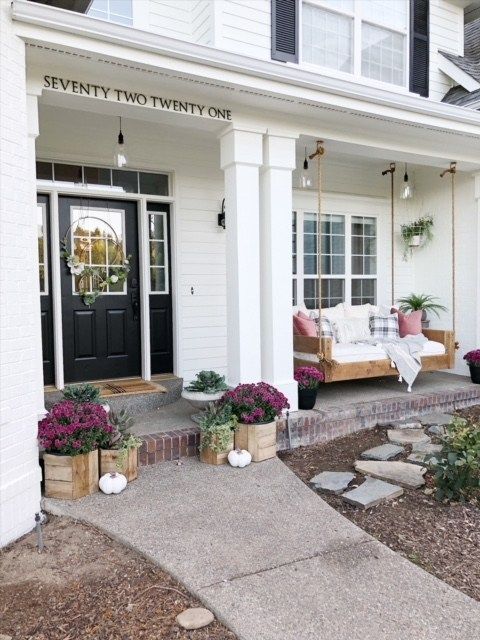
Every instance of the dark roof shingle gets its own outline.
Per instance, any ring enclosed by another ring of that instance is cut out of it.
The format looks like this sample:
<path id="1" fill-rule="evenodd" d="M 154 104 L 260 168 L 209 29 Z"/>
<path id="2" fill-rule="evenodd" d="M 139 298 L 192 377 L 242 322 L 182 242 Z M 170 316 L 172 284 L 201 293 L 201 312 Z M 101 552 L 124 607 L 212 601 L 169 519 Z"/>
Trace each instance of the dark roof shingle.
<path id="1" fill-rule="evenodd" d="M 464 56 L 459 56 L 443 51 L 439 51 L 443 56 L 454 64 L 460 69 L 480 83 L 480 18 L 479 18 L 465 25 L 464 34 Z"/>

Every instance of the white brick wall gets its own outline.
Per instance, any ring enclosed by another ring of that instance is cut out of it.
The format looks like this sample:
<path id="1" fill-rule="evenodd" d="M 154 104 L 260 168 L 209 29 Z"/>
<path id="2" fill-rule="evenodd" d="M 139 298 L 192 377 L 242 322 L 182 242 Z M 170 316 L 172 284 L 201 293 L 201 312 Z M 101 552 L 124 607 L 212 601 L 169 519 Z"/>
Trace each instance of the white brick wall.
<path id="1" fill-rule="evenodd" d="M 0 5 L 0 547 L 32 529 L 35 512 L 39 510 L 40 492 L 40 472 L 36 437 L 39 388 L 37 360 L 38 350 L 37 338 L 40 319 L 39 314 L 38 271 L 36 255 L 36 219 L 34 213 L 28 156 L 28 149 L 24 44 L 13 33 L 10 17 L 10 4 L 3 1 Z"/>

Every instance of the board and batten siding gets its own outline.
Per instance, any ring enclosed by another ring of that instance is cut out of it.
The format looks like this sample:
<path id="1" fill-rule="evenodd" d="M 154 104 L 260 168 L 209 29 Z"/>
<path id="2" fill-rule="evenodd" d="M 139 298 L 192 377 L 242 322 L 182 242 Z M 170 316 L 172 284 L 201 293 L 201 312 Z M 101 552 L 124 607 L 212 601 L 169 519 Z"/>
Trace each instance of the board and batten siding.
<path id="1" fill-rule="evenodd" d="M 430 0 L 430 85 L 429 98 L 440 101 L 455 83 L 444 73 L 438 67 L 441 56 L 440 51 L 444 51 L 458 55 L 463 55 L 464 31 L 464 18 L 463 9 L 456 4 L 447 0 Z"/>

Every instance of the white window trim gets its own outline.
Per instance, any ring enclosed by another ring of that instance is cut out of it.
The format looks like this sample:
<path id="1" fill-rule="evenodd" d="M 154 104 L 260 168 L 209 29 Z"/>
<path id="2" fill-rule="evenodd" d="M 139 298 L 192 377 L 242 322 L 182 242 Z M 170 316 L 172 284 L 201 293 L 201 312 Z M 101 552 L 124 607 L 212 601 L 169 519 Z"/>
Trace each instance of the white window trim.
<path id="1" fill-rule="evenodd" d="M 410 3 L 406 2 L 407 7 L 406 28 L 393 27 L 380 21 L 373 21 L 362 17 L 362 3 L 355 3 L 355 8 L 352 13 L 323 3 L 322 0 L 301 0 L 300 4 L 299 19 L 299 65 L 307 71 L 319 72 L 323 75 L 349 81 L 353 80 L 377 88 L 394 88 L 402 92 L 409 93 L 410 58 L 409 54 L 410 46 Z M 303 7 L 306 4 L 353 19 L 353 74 L 303 61 Z M 362 55 L 362 22 L 370 24 L 405 36 L 404 43 L 404 57 L 405 63 L 404 67 L 405 77 L 402 85 L 385 82 L 361 75 Z"/>
<path id="2" fill-rule="evenodd" d="M 391 254 L 390 249 L 390 224 L 388 203 L 385 198 L 366 196 L 357 196 L 344 194 L 323 193 L 323 214 L 342 215 L 347 216 L 346 225 L 351 224 L 351 217 L 371 217 L 377 219 L 377 275 L 351 275 L 351 230 L 345 236 L 345 274 L 323 275 L 322 279 L 345 279 L 345 300 L 350 304 L 351 296 L 351 279 L 377 279 L 376 305 L 389 305 L 391 301 L 391 284 L 389 280 Z M 297 297 L 296 304 L 302 304 L 304 300 L 304 278 L 316 279 L 317 277 L 303 274 L 303 242 L 298 241 L 303 234 L 303 214 L 317 211 L 317 195 L 315 191 L 303 191 L 294 191 L 293 204 L 293 211 L 297 211 L 297 273 L 292 275 L 292 280 L 297 280 Z"/>
<path id="3" fill-rule="evenodd" d="M 165 262 L 163 266 L 165 270 L 165 289 L 162 291 L 154 291 L 151 287 L 151 278 L 149 278 L 148 283 L 150 295 L 170 295 L 170 289 L 169 268 L 170 270 L 169 261 L 169 247 L 168 234 L 167 213 L 148 209 L 148 202 L 147 204 L 147 216 L 154 215 L 162 217 L 163 227 L 163 234 L 164 254 Z M 155 266 L 149 262 L 149 277 L 151 268 Z M 150 247 L 151 240 L 148 235 L 148 242 Z M 156 242 L 162 242 L 161 240 Z"/>

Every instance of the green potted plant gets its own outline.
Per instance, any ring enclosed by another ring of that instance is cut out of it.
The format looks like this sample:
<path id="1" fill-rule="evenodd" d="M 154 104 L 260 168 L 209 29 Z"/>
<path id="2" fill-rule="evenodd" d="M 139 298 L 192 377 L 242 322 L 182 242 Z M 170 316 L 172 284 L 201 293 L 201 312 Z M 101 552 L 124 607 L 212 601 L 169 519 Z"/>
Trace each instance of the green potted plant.
<path id="1" fill-rule="evenodd" d="M 210 403 L 220 399 L 228 388 L 225 382 L 225 377 L 211 370 L 203 370 L 198 373 L 193 381 L 188 384 L 182 392 L 182 397 L 197 409 L 205 409 Z M 197 414 L 191 417 L 195 422 L 199 422 L 199 415 Z"/>
<path id="2" fill-rule="evenodd" d="M 324 374 L 313 367 L 303 366 L 305 367 L 300 367 L 295 370 L 294 377 L 298 384 L 298 405 L 299 409 L 310 410 L 314 408 L 317 396 L 317 392 L 321 382 L 325 379 Z"/>
<path id="3" fill-rule="evenodd" d="M 439 318 L 441 310 L 442 312 L 448 311 L 446 307 L 436 302 L 439 298 L 435 296 L 426 294 L 416 294 L 412 293 L 407 296 L 398 299 L 399 307 L 400 310 L 405 313 L 421 310 L 422 312 L 422 324 L 423 328 L 428 328 L 429 324 L 427 313 L 430 312 L 434 313 Z"/>
<path id="4" fill-rule="evenodd" d="M 433 235 L 432 228 L 434 223 L 433 218 L 430 214 L 426 216 L 423 216 L 410 223 L 401 225 L 401 234 L 405 247 L 404 256 L 406 259 L 411 250 L 415 247 L 423 246 L 433 239 Z"/>
<path id="5" fill-rule="evenodd" d="M 228 454 L 233 450 L 234 444 L 234 433 L 237 423 L 237 418 L 233 412 L 231 406 L 227 404 L 220 405 L 212 402 L 202 414 L 199 421 L 200 431 L 200 459 L 203 463 L 218 465 L 228 463 Z"/>
<path id="6" fill-rule="evenodd" d="M 240 384 L 234 389 L 225 393 L 220 403 L 230 405 L 239 422 L 235 435 L 235 445 L 237 449 L 249 451 L 255 463 L 276 456 L 276 420 L 281 414 L 283 410 L 289 408 L 288 399 L 278 390 L 268 383 L 262 382 L 255 384 Z"/>
<path id="7" fill-rule="evenodd" d="M 470 369 L 471 381 L 476 384 L 480 384 L 480 349 L 476 349 L 470 351 L 465 354 L 463 358 L 467 363 Z"/>
<path id="8" fill-rule="evenodd" d="M 123 409 L 118 413 L 110 412 L 109 417 L 109 421 L 113 428 L 112 432 L 104 440 L 101 444 L 100 451 L 100 476 L 110 473 L 120 473 L 124 475 L 129 482 L 138 478 L 138 449 L 142 444 L 142 440 L 129 432 L 134 423 L 133 418 Z"/>
<path id="9" fill-rule="evenodd" d="M 113 433 L 113 426 L 109 423 L 107 415 L 101 406 L 95 403 L 76 403 L 67 399 L 55 405 L 38 425 L 38 437 L 40 445 L 45 449 L 44 458 L 45 495 L 50 498 L 76 499 L 98 491 L 99 470 L 98 465 L 98 447 Z"/>
<path id="10" fill-rule="evenodd" d="M 108 415 L 110 408 L 108 403 L 102 402 L 100 390 L 99 388 L 90 383 L 78 383 L 80 384 L 68 385 L 63 389 L 63 395 L 64 399 L 77 403 L 95 403 L 101 405 Z"/>

